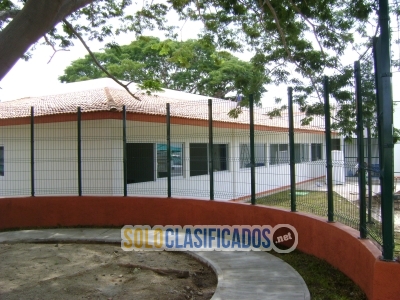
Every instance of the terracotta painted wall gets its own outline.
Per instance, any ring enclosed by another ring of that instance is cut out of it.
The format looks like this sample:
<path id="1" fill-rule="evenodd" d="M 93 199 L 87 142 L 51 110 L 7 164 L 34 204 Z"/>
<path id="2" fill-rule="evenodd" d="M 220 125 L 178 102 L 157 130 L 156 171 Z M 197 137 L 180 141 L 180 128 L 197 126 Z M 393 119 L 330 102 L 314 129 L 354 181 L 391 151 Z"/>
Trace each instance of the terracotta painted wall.
<path id="1" fill-rule="evenodd" d="M 383 262 L 379 260 L 380 252 L 369 240 L 359 240 L 357 231 L 339 223 L 327 223 L 325 219 L 304 213 L 293 213 L 280 209 L 239 203 L 183 199 L 120 197 L 94 197 L 88 196 L 80 197 L 64 197 L 4 198 L 0 199 L 0 229 L 47 227 L 98 226 L 149 225 L 264 225 L 290 224 L 295 227 L 299 235 L 299 250 L 314 255 L 327 261 L 351 278 L 365 291 L 369 299 L 400 299 L 400 263 L 392 262 Z"/>

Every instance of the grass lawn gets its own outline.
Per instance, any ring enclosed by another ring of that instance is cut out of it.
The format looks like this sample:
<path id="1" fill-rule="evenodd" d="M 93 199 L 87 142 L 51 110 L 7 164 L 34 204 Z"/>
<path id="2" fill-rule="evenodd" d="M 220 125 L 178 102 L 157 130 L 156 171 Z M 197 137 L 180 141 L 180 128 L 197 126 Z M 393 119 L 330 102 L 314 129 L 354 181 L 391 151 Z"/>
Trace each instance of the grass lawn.
<path id="1" fill-rule="evenodd" d="M 311 295 L 311 299 L 316 300 L 362 300 L 367 299 L 364 293 L 354 282 L 341 272 L 326 262 L 311 255 L 306 254 L 296 250 L 286 254 L 281 254 L 271 251 L 270 253 L 278 257 L 286 262 L 294 268 L 303 278 L 306 283 Z"/>
<path id="2" fill-rule="evenodd" d="M 315 191 L 306 191 L 296 191 L 296 207 L 298 211 L 308 212 L 320 216 L 327 218 L 328 211 L 327 208 L 327 192 Z M 358 206 L 348 201 L 335 192 L 333 193 L 334 211 L 334 220 L 340 222 L 354 228 L 358 228 L 359 224 L 359 211 Z M 290 190 L 288 190 L 257 199 L 257 204 L 275 206 L 277 206 L 290 209 Z"/>
<path id="3" fill-rule="evenodd" d="M 367 299 L 365 295 L 359 287 L 350 279 L 345 275 L 326 262 L 311 255 L 307 255 L 297 250 L 287 254 L 279 254 L 272 251 L 271 253 L 285 261 L 298 271 L 305 281 L 309 289 L 312 299 L 341 299 L 352 299 L 356 300 L 361 299 Z M 307 212 L 327 218 L 327 192 L 300 190 L 296 192 L 296 205 L 297 211 Z M 335 192 L 333 193 L 334 213 L 334 220 L 356 229 L 359 230 L 359 209 L 357 205 L 350 202 Z M 270 195 L 257 199 L 256 203 L 262 205 L 275 206 L 290 209 L 290 190 L 289 190 Z M 374 224 L 367 224 L 368 235 L 381 244 L 381 224 L 375 220 Z M 395 232 L 395 256 L 400 256 L 400 232 Z"/>
<path id="4" fill-rule="evenodd" d="M 327 208 L 327 192 L 299 190 L 296 193 L 296 210 L 310 213 L 327 218 L 328 211 Z M 344 224 L 357 230 L 359 230 L 359 209 L 357 205 L 350 202 L 335 192 L 333 194 L 334 220 Z M 290 209 L 290 190 L 280 192 L 259 198 L 256 203 L 261 205 L 276 206 Z M 367 224 L 367 229 L 369 236 L 382 245 L 381 223 L 375 219 L 373 224 Z M 400 256 L 400 232 L 395 232 L 395 256 Z"/>

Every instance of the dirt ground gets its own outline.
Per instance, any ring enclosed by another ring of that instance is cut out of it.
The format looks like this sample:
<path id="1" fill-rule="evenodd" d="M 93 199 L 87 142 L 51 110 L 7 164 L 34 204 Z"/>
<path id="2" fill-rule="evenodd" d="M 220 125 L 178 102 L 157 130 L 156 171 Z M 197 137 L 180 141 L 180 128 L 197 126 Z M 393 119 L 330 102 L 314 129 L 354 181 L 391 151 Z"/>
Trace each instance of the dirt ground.
<path id="1" fill-rule="evenodd" d="M 175 252 L 124 252 L 117 245 L 101 244 L 30 244 L 19 243 L 15 244 L 0 244 L 0 299 L 134 299 L 181 300 L 188 299 L 203 300 L 211 298 L 215 290 L 217 282 L 216 276 L 212 270 L 185 253 Z"/>

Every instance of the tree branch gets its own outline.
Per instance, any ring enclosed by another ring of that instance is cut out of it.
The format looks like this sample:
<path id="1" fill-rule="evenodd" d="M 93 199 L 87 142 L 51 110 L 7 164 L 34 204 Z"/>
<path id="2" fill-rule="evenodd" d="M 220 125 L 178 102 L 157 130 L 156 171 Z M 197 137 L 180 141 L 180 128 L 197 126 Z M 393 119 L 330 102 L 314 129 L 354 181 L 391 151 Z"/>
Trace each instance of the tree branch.
<path id="1" fill-rule="evenodd" d="M 280 25 L 279 19 L 276 12 L 271 3 L 269 0 L 264 0 L 264 4 L 266 4 L 272 14 L 274 19 L 284 48 L 287 53 L 288 57 L 289 60 L 297 66 L 295 67 L 297 67 L 302 70 L 307 74 L 308 72 L 303 69 L 294 59 L 287 44 L 285 35 L 281 26 Z M 314 79 L 313 78 L 312 74 L 308 74 L 308 77 L 310 80 L 315 92 L 316 92 L 318 97 L 320 101 L 322 101 L 321 96 L 318 90 Z M 264 5 L 261 5 L 262 8 L 265 14 Z"/>
<path id="2" fill-rule="evenodd" d="M 50 63 L 52 59 L 55 55 L 57 52 L 62 51 L 70 51 L 67 49 L 57 49 L 54 47 L 54 43 L 53 43 L 48 39 L 47 35 L 44 35 L 44 38 L 47 44 L 53 49 L 53 53 L 50 58 L 48 62 L 46 63 L 48 64 Z"/>
<path id="3" fill-rule="evenodd" d="M 372 43 L 373 45 L 372 41 L 369 46 L 368 45 L 367 49 L 365 49 L 364 53 L 360 55 L 359 53 L 359 60 L 361 60 L 372 47 Z M 380 27 L 379 28 L 379 24 L 376 28 L 375 32 L 372 38 L 378 37 L 377 36 L 378 32 Z"/>
<path id="4" fill-rule="evenodd" d="M 276 24 L 278 32 L 281 38 L 284 48 L 287 53 L 289 59 L 293 60 L 293 58 L 287 44 L 285 35 L 281 26 L 280 25 L 279 19 L 275 10 L 271 4 L 269 0 L 264 0 L 264 4 L 268 4 L 267 5 L 269 9 L 272 14 Z M 261 6 L 265 13 L 264 7 L 263 5 Z"/>
<path id="5" fill-rule="evenodd" d="M 324 50 L 321 44 L 317 34 L 315 26 L 301 11 L 298 7 L 298 6 L 294 4 L 292 0 L 289 0 L 290 3 L 297 13 L 301 15 L 301 16 L 312 28 L 313 33 L 316 40 L 320 48 L 320 51 L 324 54 L 325 54 Z"/>
<path id="6" fill-rule="evenodd" d="M 0 21 L 6 21 L 8 19 L 13 19 L 20 11 L 21 10 L 14 9 L 13 10 L 1 11 L 0 12 Z"/>
<path id="7" fill-rule="evenodd" d="M 97 59 L 94 54 L 87 45 L 86 43 L 81 36 L 69 22 L 65 19 L 63 21 L 64 23 L 73 33 L 80 41 L 88 52 L 91 57 L 98 68 L 100 68 L 105 74 L 119 85 L 125 89 L 131 96 L 137 100 L 141 101 L 141 99 L 130 91 L 128 86 L 131 82 L 127 83 L 129 84 L 124 84 L 113 75 L 105 68 L 103 67 Z"/>
<path id="8" fill-rule="evenodd" d="M 94 0 L 42 0 L 40 1 L 28 0 L 20 11 L 0 33 L 0 81 L 24 54 L 28 50 L 30 46 L 36 42 L 59 23 L 62 19 Z"/>

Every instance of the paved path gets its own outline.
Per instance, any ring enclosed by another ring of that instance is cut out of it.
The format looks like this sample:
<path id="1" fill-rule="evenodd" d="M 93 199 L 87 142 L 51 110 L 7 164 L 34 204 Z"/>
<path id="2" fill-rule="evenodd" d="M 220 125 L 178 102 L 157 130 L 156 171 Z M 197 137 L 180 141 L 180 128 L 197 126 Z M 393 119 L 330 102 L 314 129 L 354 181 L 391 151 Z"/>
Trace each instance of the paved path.
<path id="1" fill-rule="evenodd" d="M 190 254 L 212 267 L 217 274 L 218 278 L 218 283 L 216 291 L 211 300 L 240 300 L 249 299 L 253 300 L 264 299 L 272 300 L 273 299 L 287 300 L 296 299 L 310 299 L 310 295 L 307 287 L 301 276 L 288 264 L 268 253 L 262 252 L 232 252 L 205 251 L 201 252 L 190 252 Z M 0 243 L 21 242 L 70 242 L 77 241 L 121 243 L 121 229 L 84 229 L 58 229 L 28 230 L 0 232 Z"/>

